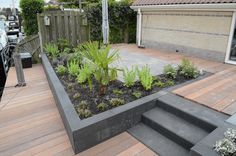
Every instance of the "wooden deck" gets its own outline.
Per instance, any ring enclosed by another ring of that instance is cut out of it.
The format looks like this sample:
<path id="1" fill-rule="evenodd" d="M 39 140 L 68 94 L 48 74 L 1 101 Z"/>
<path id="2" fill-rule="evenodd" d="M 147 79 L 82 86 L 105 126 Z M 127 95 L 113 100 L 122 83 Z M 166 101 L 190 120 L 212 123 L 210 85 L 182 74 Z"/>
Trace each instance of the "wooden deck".
<path id="1" fill-rule="evenodd" d="M 12 155 L 23 156 L 40 155 L 45 156 L 49 156 L 53 155 L 58 156 L 70 156 L 74 155 L 72 148 L 65 130 L 50 89 L 47 82 L 43 69 L 41 65 L 37 65 L 32 67 L 34 68 L 24 70 L 27 86 L 20 88 L 15 88 L 16 82 L 16 77 L 14 68 L 10 70 L 0 106 L 0 156 L 8 156 Z M 77 155 L 78 156 L 135 156 L 152 156 L 157 155 L 149 149 L 126 132 L 123 133 Z"/>
<path id="2" fill-rule="evenodd" d="M 193 62 L 199 69 L 203 69 L 209 72 L 215 73 L 214 75 L 202 80 L 188 85 L 174 91 L 172 92 L 178 95 L 206 106 L 218 111 L 231 115 L 236 114 L 236 66 L 234 65 L 225 64 L 218 62 L 211 61 L 198 58 L 190 57 L 185 56 L 179 53 L 167 52 L 160 51 L 152 49 L 141 49 L 134 45 L 119 44 L 113 46 L 113 47 L 130 52 L 138 53 L 149 56 L 154 57 L 167 61 L 171 63 L 179 63 L 182 58 L 187 58 Z"/>

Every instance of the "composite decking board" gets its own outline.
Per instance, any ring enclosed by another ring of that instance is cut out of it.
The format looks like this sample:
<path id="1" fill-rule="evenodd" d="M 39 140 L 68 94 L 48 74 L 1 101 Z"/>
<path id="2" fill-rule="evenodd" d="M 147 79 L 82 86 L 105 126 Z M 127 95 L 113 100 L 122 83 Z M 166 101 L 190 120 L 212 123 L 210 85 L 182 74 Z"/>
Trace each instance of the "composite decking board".
<path id="1" fill-rule="evenodd" d="M 34 65 L 33 68 L 28 69 L 24 69 L 25 78 L 27 83 L 27 87 L 15 88 L 16 82 L 16 74 L 14 68 L 11 68 L 8 77 L 0 106 L 0 155 L 8 156 L 13 155 L 17 156 L 38 155 L 73 156 L 74 154 L 68 137 L 63 124 L 47 81 L 42 65 Z M 140 152 L 138 148 L 134 151 L 139 151 L 137 155 L 146 156 L 146 153 L 153 153 L 152 151 L 128 134 L 125 132 L 112 138 L 77 155 L 80 156 L 107 155 L 107 153 L 115 153 L 114 156 L 125 151 L 133 151 L 137 144 L 145 150 Z M 137 152 L 129 152 L 131 156 L 137 154 Z"/>

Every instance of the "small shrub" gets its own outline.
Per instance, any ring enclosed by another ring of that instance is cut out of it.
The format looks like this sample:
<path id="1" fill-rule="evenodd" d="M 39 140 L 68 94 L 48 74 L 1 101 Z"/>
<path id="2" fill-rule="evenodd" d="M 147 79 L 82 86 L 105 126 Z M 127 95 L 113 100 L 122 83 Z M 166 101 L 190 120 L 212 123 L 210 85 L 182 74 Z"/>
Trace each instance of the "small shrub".
<path id="1" fill-rule="evenodd" d="M 157 87 L 161 88 L 165 87 L 165 83 L 161 82 L 163 81 L 158 81 L 159 82 L 155 82 L 153 85 L 153 86 L 157 86 Z"/>
<path id="2" fill-rule="evenodd" d="M 64 75 L 66 72 L 66 67 L 62 66 L 64 65 L 58 65 L 60 66 L 56 67 L 56 73 L 58 73 L 60 75 Z"/>
<path id="3" fill-rule="evenodd" d="M 68 40 L 64 39 L 60 38 L 62 39 L 58 39 L 57 44 L 58 48 L 60 51 L 61 52 L 65 52 L 70 53 L 71 51 L 70 46 L 71 48 L 71 46 Z"/>
<path id="4" fill-rule="evenodd" d="M 44 49 L 47 55 L 52 58 L 55 58 L 59 56 L 59 52 L 58 47 L 57 45 L 52 43 L 49 43 L 45 45 Z"/>
<path id="5" fill-rule="evenodd" d="M 114 89 L 113 92 L 113 94 L 120 95 L 124 94 L 122 90 Z"/>
<path id="6" fill-rule="evenodd" d="M 217 141 L 215 145 L 214 144 L 214 149 L 219 155 L 224 156 L 232 156 L 236 151 L 236 144 L 230 140 L 226 138 L 223 139 L 218 141 Z"/>
<path id="7" fill-rule="evenodd" d="M 79 99 L 81 96 L 81 94 L 79 93 L 75 93 L 73 96 L 74 99 Z"/>
<path id="8" fill-rule="evenodd" d="M 165 82 L 165 86 L 174 86 L 175 84 L 176 83 L 172 80 L 169 80 Z"/>
<path id="9" fill-rule="evenodd" d="M 78 104 L 77 108 L 80 109 L 88 109 L 88 105 L 87 101 L 82 101 Z"/>
<path id="10" fill-rule="evenodd" d="M 139 99 L 142 95 L 142 93 L 138 91 L 136 91 L 131 94 L 137 99 Z"/>
<path id="11" fill-rule="evenodd" d="M 136 71 L 132 66 L 132 69 L 130 70 L 126 69 L 128 68 L 124 69 L 123 74 L 124 82 L 124 86 L 129 87 L 131 87 L 135 84 L 136 80 Z"/>
<path id="12" fill-rule="evenodd" d="M 75 60 L 70 61 L 67 65 L 68 71 L 68 72 L 70 76 L 77 76 L 77 75 L 79 72 L 79 66 L 77 61 Z"/>
<path id="13" fill-rule="evenodd" d="M 92 116 L 92 112 L 88 109 L 81 109 L 77 110 L 78 113 L 81 118 L 87 118 Z"/>
<path id="14" fill-rule="evenodd" d="M 73 88 L 73 84 L 71 83 L 70 82 L 67 86 L 68 91 L 69 90 L 72 90 Z"/>
<path id="15" fill-rule="evenodd" d="M 191 63 L 188 59 L 183 59 L 181 63 L 178 67 L 179 74 L 187 78 L 195 78 L 199 75 L 199 71 L 198 70 L 194 65 L 195 64 Z"/>
<path id="16" fill-rule="evenodd" d="M 122 99 L 118 98 L 113 98 L 110 100 L 110 104 L 112 107 L 116 107 L 124 104 L 126 102 Z"/>
<path id="17" fill-rule="evenodd" d="M 153 76 L 151 74 L 150 69 L 147 65 L 141 68 L 143 69 L 139 70 L 138 68 L 138 73 L 139 79 L 141 83 L 145 90 L 150 90 L 152 87 L 153 80 Z"/>
<path id="18" fill-rule="evenodd" d="M 169 78 L 173 78 L 172 79 L 176 78 L 177 72 L 177 70 L 169 64 L 170 65 L 168 65 L 164 67 L 164 71 L 163 71 L 165 75 Z"/>
<path id="19" fill-rule="evenodd" d="M 107 109 L 108 105 L 102 102 L 103 103 L 101 103 L 97 105 L 97 109 L 100 111 L 105 111 Z"/>
<path id="20" fill-rule="evenodd" d="M 225 138 L 227 138 L 235 142 L 236 142 L 236 130 L 231 128 L 229 128 L 224 134 Z"/>

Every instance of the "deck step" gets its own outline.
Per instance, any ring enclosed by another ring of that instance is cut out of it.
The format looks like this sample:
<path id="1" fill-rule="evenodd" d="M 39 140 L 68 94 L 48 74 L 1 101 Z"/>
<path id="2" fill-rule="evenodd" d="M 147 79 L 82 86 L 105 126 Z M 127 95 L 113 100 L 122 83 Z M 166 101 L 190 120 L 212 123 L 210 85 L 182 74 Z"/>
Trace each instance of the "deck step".
<path id="1" fill-rule="evenodd" d="M 132 128 L 128 130 L 128 132 L 143 143 L 155 152 L 160 156 L 189 156 L 189 151 L 184 148 L 178 144 L 167 138 L 158 132 L 154 130 L 146 125 L 142 123 L 139 123 L 139 124 Z"/>
<path id="2" fill-rule="evenodd" d="M 218 127 L 225 124 L 224 123 L 224 122 L 229 116 L 213 110 L 206 107 L 183 98 L 173 94 L 168 93 L 168 94 L 159 98 L 157 102 L 157 106 L 186 120 L 204 129 L 209 132 L 211 132 Z"/>
<path id="3" fill-rule="evenodd" d="M 209 134 L 207 131 L 175 115 L 161 108 L 157 107 L 147 112 L 142 115 L 142 122 L 160 133 L 164 136 L 167 137 L 180 145 L 188 150 L 196 144 L 196 143 Z"/>

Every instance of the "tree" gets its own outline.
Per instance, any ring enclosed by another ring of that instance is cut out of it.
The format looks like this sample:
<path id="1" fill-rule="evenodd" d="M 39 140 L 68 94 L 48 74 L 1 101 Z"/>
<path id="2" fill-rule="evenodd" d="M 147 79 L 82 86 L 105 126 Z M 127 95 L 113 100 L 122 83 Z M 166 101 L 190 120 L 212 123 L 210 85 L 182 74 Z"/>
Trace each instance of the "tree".
<path id="1" fill-rule="evenodd" d="M 20 7 L 22 11 L 22 15 L 24 22 L 24 29 L 27 36 L 30 35 L 37 34 L 38 32 L 37 17 L 37 13 L 39 13 L 43 12 L 44 2 L 44 0 L 20 0 Z"/>

